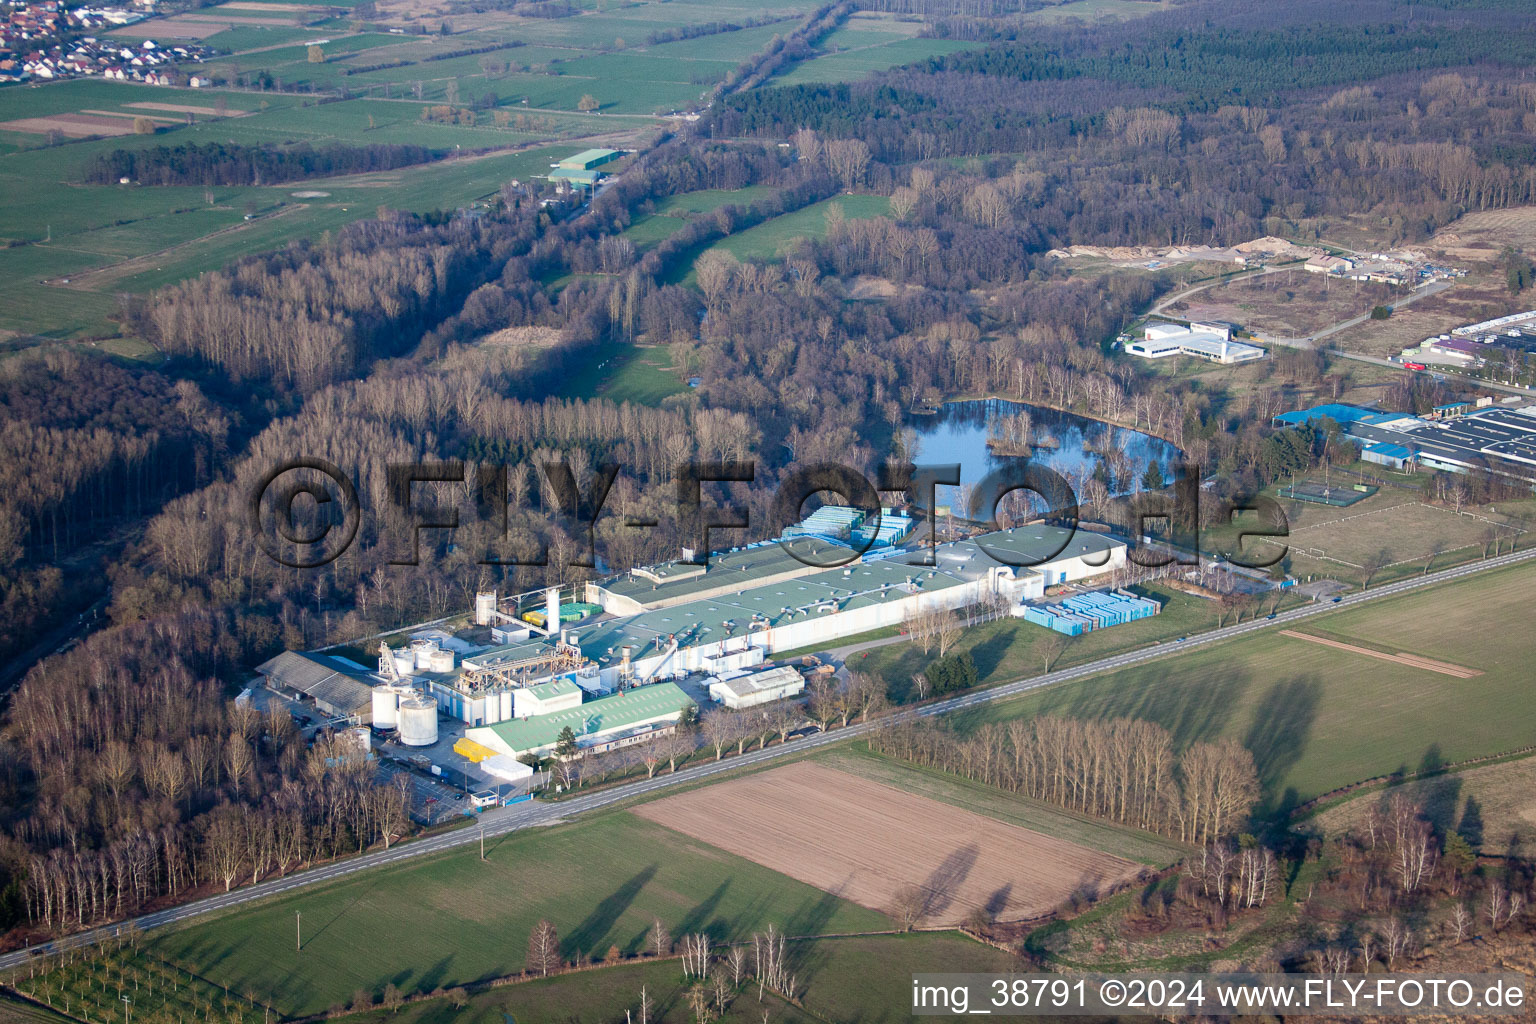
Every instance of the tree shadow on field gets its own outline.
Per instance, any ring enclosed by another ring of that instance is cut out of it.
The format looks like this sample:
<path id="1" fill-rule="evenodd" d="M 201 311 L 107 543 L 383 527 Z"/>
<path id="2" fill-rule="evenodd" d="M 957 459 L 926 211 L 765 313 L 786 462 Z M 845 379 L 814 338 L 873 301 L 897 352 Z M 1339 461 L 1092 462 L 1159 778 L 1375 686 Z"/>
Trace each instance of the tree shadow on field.
<path id="1" fill-rule="evenodd" d="M 824 934 L 841 901 L 841 887 L 836 891 L 824 892 L 802 904 L 787 920 L 784 927 L 785 934 L 792 936 L 807 936 Z M 798 986 L 802 992 L 825 964 L 826 955 L 818 951 L 818 944 L 813 942 L 797 942 L 787 945 L 787 955 L 791 972 L 796 975 Z"/>
<path id="2" fill-rule="evenodd" d="M 358 884 L 357 890 L 350 900 L 346 901 L 337 911 L 322 922 L 319 928 L 311 932 L 303 932 L 301 947 L 306 947 L 312 942 L 317 939 L 345 916 L 354 907 L 373 892 L 379 885 L 378 880 L 366 883 Z"/>
<path id="3" fill-rule="evenodd" d="M 991 894 L 985 902 L 982 909 L 989 919 L 996 920 L 1004 914 L 1008 906 L 1012 890 L 1012 883 L 1007 883 Z"/>
<path id="4" fill-rule="evenodd" d="M 1456 831 L 1465 841 L 1475 849 L 1480 849 L 1485 841 L 1485 828 L 1480 802 L 1468 795 Z"/>
<path id="5" fill-rule="evenodd" d="M 629 879 L 618 889 L 600 901 L 588 916 L 563 941 L 564 955 L 599 952 L 592 947 L 607 936 L 624 913 L 628 910 L 641 890 L 656 874 L 659 865 L 651 864 Z"/>
<path id="6" fill-rule="evenodd" d="M 1155 664 L 1129 672 L 1123 685 L 1110 692 L 1087 685 L 1063 688 L 1059 702 L 1048 695 L 1040 707 L 1041 713 L 1080 718 L 1126 717 L 1155 722 L 1168 730 L 1175 749 L 1182 749 L 1192 743 L 1214 739 L 1225 728 L 1253 679 L 1247 672 L 1223 666 L 1209 670 L 1185 673 L 1176 659 L 1168 664 Z"/>
<path id="7" fill-rule="evenodd" d="M 683 936 L 700 932 L 707 932 L 713 940 L 721 940 L 729 938 L 725 924 L 718 920 L 711 922 L 710 918 L 714 915 L 731 883 L 730 878 L 720 883 L 710 895 L 693 907 L 683 919 L 678 923 L 675 937 L 680 940 Z"/>
<path id="8" fill-rule="evenodd" d="M 1297 795 L 1293 787 L 1282 793 L 1277 792 L 1280 783 L 1301 758 L 1316 719 L 1323 685 L 1314 675 L 1283 680 L 1269 690 L 1255 709 L 1243 745 L 1252 753 L 1261 788 L 1261 798 L 1255 813 L 1258 817 L 1271 818 L 1288 810 L 1296 803 Z"/>
<path id="9" fill-rule="evenodd" d="M 1415 802 L 1419 804 L 1423 815 L 1431 824 L 1437 834 L 1443 836 L 1449 834 L 1456 822 L 1456 812 L 1459 805 L 1463 784 L 1462 777 L 1445 773 L 1447 763 L 1438 744 L 1430 744 L 1419 765 L 1417 791 Z"/>
<path id="10" fill-rule="evenodd" d="M 986 681 L 999 668 L 1010 649 L 1020 642 L 1017 630 L 1004 632 L 1000 630 L 969 650 L 977 670 L 978 678 Z"/>
<path id="11" fill-rule="evenodd" d="M 409 991 L 413 988 L 421 992 L 429 992 L 441 986 L 447 978 L 450 964 L 453 958 L 449 956 L 441 959 L 417 976 L 414 982 L 410 981 L 414 972 L 409 969 L 400 971 L 390 980 L 403 991 Z"/>
<path id="12" fill-rule="evenodd" d="M 979 847 L 972 843 L 958 848 L 947 855 L 921 885 L 926 897 L 923 912 L 925 917 L 931 918 L 942 914 L 954 905 L 956 891 L 968 877 L 979 856 Z"/>

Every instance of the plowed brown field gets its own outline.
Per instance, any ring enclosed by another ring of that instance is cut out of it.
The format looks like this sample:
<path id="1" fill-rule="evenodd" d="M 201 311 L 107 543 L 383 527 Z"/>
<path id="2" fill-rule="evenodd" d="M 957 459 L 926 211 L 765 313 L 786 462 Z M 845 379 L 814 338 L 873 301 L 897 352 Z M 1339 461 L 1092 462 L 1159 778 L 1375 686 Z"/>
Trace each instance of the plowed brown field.
<path id="1" fill-rule="evenodd" d="M 1081 887 L 1100 893 L 1135 876 L 1141 868 L 1132 862 L 809 762 L 801 762 L 641 805 L 636 814 L 863 905 L 889 911 L 898 889 L 915 884 L 927 894 L 926 924 L 957 924 L 980 907 L 999 920 L 1019 920 L 1043 914 Z"/>

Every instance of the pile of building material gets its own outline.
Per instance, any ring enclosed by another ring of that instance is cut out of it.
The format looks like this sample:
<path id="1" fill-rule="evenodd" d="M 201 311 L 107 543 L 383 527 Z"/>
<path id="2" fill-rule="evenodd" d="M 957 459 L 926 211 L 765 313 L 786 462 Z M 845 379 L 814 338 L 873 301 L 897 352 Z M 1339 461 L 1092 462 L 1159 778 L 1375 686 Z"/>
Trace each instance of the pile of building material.
<path id="1" fill-rule="evenodd" d="M 1121 591 L 1112 593 L 1092 592 L 1075 595 L 1053 605 L 1033 604 L 1022 605 L 1016 613 L 1028 621 L 1067 635 L 1077 636 L 1097 628 L 1105 628 L 1152 616 L 1161 612 L 1158 602 Z"/>

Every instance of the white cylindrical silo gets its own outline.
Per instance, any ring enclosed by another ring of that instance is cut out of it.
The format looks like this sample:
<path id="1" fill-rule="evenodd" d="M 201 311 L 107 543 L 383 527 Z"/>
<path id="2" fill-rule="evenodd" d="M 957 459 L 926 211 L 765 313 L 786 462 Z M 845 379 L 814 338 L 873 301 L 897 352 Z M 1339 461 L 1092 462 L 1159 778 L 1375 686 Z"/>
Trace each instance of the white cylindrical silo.
<path id="1" fill-rule="evenodd" d="M 435 673 L 444 673 L 451 672 L 455 665 L 455 654 L 450 650 L 437 649 L 433 651 L 429 659 L 428 670 Z"/>
<path id="2" fill-rule="evenodd" d="M 496 620 L 497 601 L 498 593 L 494 591 L 478 592 L 475 597 L 475 616 L 474 621 L 477 626 L 485 626 L 494 625 Z"/>
<path id="3" fill-rule="evenodd" d="M 412 653 L 414 657 L 414 667 L 418 670 L 430 670 L 432 659 L 439 651 L 438 646 L 431 641 L 419 642 L 412 643 Z"/>
<path id="4" fill-rule="evenodd" d="M 438 726 L 437 705 L 434 699 L 419 696 L 400 700 L 398 715 L 398 738 L 403 745 L 424 746 L 435 744 L 438 739 Z"/>
<path id="5" fill-rule="evenodd" d="M 394 729 L 398 722 L 397 710 L 400 696 L 396 688 L 386 685 L 380 685 L 372 688 L 372 722 L 375 727 L 381 729 Z"/>

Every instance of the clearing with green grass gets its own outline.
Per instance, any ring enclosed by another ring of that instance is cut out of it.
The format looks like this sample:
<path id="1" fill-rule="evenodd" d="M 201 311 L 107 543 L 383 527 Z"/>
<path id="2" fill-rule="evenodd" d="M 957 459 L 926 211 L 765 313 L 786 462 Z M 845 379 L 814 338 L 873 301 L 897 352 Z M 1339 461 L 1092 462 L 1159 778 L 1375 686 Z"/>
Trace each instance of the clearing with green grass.
<path id="1" fill-rule="evenodd" d="M 602 398 L 618 403 L 658 406 L 668 397 L 686 393 L 689 389 L 673 369 L 670 353 L 664 348 L 614 344 L 601 347 L 582 367 L 568 377 L 558 395 L 570 398 Z"/>

